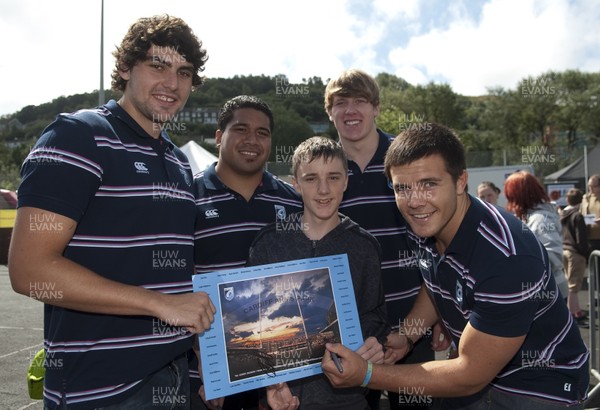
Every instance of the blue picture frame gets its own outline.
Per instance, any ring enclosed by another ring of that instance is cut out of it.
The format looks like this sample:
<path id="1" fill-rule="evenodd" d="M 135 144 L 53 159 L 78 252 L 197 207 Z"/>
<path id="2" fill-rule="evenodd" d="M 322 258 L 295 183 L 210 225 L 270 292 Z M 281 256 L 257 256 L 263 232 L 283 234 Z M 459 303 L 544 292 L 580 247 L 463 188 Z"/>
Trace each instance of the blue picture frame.
<path id="1" fill-rule="evenodd" d="M 325 256 L 242 268 L 217 271 L 194 275 L 192 280 L 194 292 L 206 292 L 216 307 L 215 320 L 210 329 L 199 335 L 199 342 L 204 386 L 207 400 L 322 373 L 321 364 L 325 342 L 340 342 L 354 351 L 363 344 L 362 335 L 347 254 Z"/>

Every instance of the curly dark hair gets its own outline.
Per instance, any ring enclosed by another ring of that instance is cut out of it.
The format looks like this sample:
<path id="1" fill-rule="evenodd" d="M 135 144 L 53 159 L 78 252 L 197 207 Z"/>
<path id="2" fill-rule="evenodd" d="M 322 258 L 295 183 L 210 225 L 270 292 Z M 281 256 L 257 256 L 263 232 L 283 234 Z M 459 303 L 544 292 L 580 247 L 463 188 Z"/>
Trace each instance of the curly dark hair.
<path id="1" fill-rule="evenodd" d="M 195 70 L 192 81 L 194 87 L 202 85 L 205 77 L 200 77 L 198 73 L 204 71 L 204 65 L 208 58 L 206 50 L 202 48 L 202 43 L 196 36 L 188 25 L 182 19 L 164 14 L 146 18 L 141 18 L 131 25 L 121 44 L 113 53 L 116 60 L 114 69 L 111 75 L 112 79 L 111 85 L 114 90 L 124 91 L 127 83 L 120 75 L 118 71 L 127 71 L 140 62 L 145 60 L 148 51 L 152 45 L 175 48 L 188 62 L 192 63 Z"/>

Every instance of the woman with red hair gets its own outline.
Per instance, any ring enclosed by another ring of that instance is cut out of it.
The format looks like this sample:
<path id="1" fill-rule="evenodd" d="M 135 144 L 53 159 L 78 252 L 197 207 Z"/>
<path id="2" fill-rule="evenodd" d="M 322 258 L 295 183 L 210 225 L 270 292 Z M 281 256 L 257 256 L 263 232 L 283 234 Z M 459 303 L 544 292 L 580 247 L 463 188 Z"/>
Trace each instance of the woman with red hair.
<path id="1" fill-rule="evenodd" d="M 525 171 L 517 171 L 507 178 L 504 185 L 504 194 L 507 200 L 506 209 L 513 213 L 527 225 L 547 251 L 553 275 L 562 296 L 566 298 L 568 294 L 568 287 L 563 265 L 563 249 L 561 225 L 560 218 L 555 206 L 551 203 L 545 188 L 535 176 Z"/>

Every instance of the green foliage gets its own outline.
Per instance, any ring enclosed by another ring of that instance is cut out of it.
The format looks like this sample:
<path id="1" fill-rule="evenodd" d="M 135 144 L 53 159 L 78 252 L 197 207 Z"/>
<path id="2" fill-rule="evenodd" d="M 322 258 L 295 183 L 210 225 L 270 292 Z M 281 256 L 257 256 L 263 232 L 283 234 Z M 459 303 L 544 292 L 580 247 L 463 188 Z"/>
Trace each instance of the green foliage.
<path id="1" fill-rule="evenodd" d="M 384 109 L 380 109 L 380 113 L 376 120 L 377 126 L 383 131 L 391 134 L 396 135 L 401 131 L 400 126 L 400 119 L 399 114 L 401 111 L 396 107 L 392 106 Z"/>
<path id="2" fill-rule="evenodd" d="M 30 150 L 31 143 L 24 142 L 11 147 L 5 143 L 0 144 L 0 188 L 4 189 L 15 190 L 17 189 L 21 181 L 20 174 L 20 166 Z"/>
<path id="3" fill-rule="evenodd" d="M 381 90 L 380 114 L 377 120 L 377 126 L 389 133 L 396 134 L 409 127 L 428 122 L 442 123 L 456 130 L 465 144 L 469 166 L 479 167 L 523 162 L 523 152 L 540 146 L 558 159 L 550 164 L 534 164 L 540 176 L 558 169 L 581 154 L 581 146 L 593 147 L 600 137 L 600 73 L 585 73 L 575 70 L 562 72 L 549 72 L 523 78 L 514 89 L 493 88 L 483 97 L 467 97 L 458 95 L 446 84 L 411 85 L 403 79 L 387 73 L 381 73 L 375 76 Z M 320 133 L 337 139 L 337 132 L 328 119 L 323 106 L 324 81 L 318 77 L 303 79 L 301 84 L 290 84 L 286 75 L 236 76 L 232 78 L 208 78 L 202 86 L 191 94 L 186 107 L 217 109 L 230 98 L 243 94 L 255 95 L 265 100 L 274 111 L 276 125 L 273 134 L 273 149 L 271 160 L 277 162 L 277 146 L 282 151 L 288 151 L 306 138 L 315 134 L 310 123 L 329 124 L 329 130 Z M 0 133 L 0 187 L 15 189 L 19 182 L 18 169 L 27 152 L 46 125 L 52 121 L 58 113 L 96 106 L 98 102 L 98 92 L 58 97 L 49 103 L 25 107 L 13 115 L 0 117 L 0 124 L 5 125 L 16 117 L 24 127 L 5 127 Z M 192 139 L 216 154 L 215 148 L 205 143 L 204 139 L 214 137 L 216 125 L 187 122 L 167 130 L 176 144 L 181 145 Z M 120 94 L 107 90 L 106 99 L 118 99 Z"/>
<path id="4" fill-rule="evenodd" d="M 314 135 L 314 133 L 306 121 L 297 113 L 279 105 L 277 105 L 272 108 L 275 119 L 276 117 L 275 128 L 272 134 L 272 149 L 270 157 L 270 161 L 278 162 L 277 155 L 278 150 L 283 153 L 289 151 L 290 147 L 295 147 L 308 138 Z"/>

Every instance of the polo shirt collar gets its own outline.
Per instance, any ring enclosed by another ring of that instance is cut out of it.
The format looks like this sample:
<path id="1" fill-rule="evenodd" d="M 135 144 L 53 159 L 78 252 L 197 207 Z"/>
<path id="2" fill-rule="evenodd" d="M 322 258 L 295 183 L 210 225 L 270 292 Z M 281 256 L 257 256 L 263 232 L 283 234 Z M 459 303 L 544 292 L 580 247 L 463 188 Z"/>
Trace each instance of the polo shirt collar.
<path id="1" fill-rule="evenodd" d="M 373 156 L 367 165 L 365 169 L 372 165 L 376 165 L 378 166 L 383 164 L 387 150 L 389 147 L 394 136 L 386 133 L 379 129 L 377 129 L 378 136 L 379 140 L 378 142 L 378 146 Z M 355 162 L 349 159 L 349 168 L 358 167 Z"/>
<path id="2" fill-rule="evenodd" d="M 480 201 L 469 194 L 470 204 L 460 225 L 453 239 L 446 250 L 446 254 L 463 254 L 472 252 L 473 244 L 471 239 L 475 236 L 481 222 L 484 218 L 486 212 L 485 207 Z"/>
<path id="3" fill-rule="evenodd" d="M 384 159 L 385 159 L 385 155 L 391 143 L 391 139 L 394 137 L 390 134 L 385 133 L 381 130 L 377 128 L 378 137 L 379 135 L 379 140 L 378 147 L 370 163 L 374 163 L 379 164 L 383 163 Z"/>
<path id="4" fill-rule="evenodd" d="M 473 244 L 470 239 L 475 235 L 475 233 L 484 217 L 485 212 L 484 205 L 481 204 L 477 198 L 475 198 L 468 193 L 470 200 L 470 205 L 453 239 L 447 248 L 444 255 L 453 254 L 464 254 L 469 252 L 472 250 Z M 435 245 L 435 240 L 433 237 L 425 238 L 425 245 L 437 253 L 437 249 Z"/>
<path id="5" fill-rule="evenodd" d="M 203 181 L 206 189 L 215 190 L 224 190 L 229 189 L 220 179 L 216 171 L 216 166 L 217 162 L 215 162 L 204 170 L 204 176 Z M 279 189 L 278 188 L 275 178 L 272 174 L 267 171 L 263 171 L 262 180 L 260 184 L 256 189 L 254 194 L 268 191 Z"/>
<path id="6" fill-rule="evenodd" d="M 145 131 L 115 100 L 111 100 L 104 105 L 114 116 L 123 122 L 137 134 L 140 138 L 150 139 L 154 140 L 154 138 Z M 161 139 L 166 143 L 168 148 L 172 150 L 174 147 L 173 143 L 165 130 L 162 130 L 160 136 Z"/>

